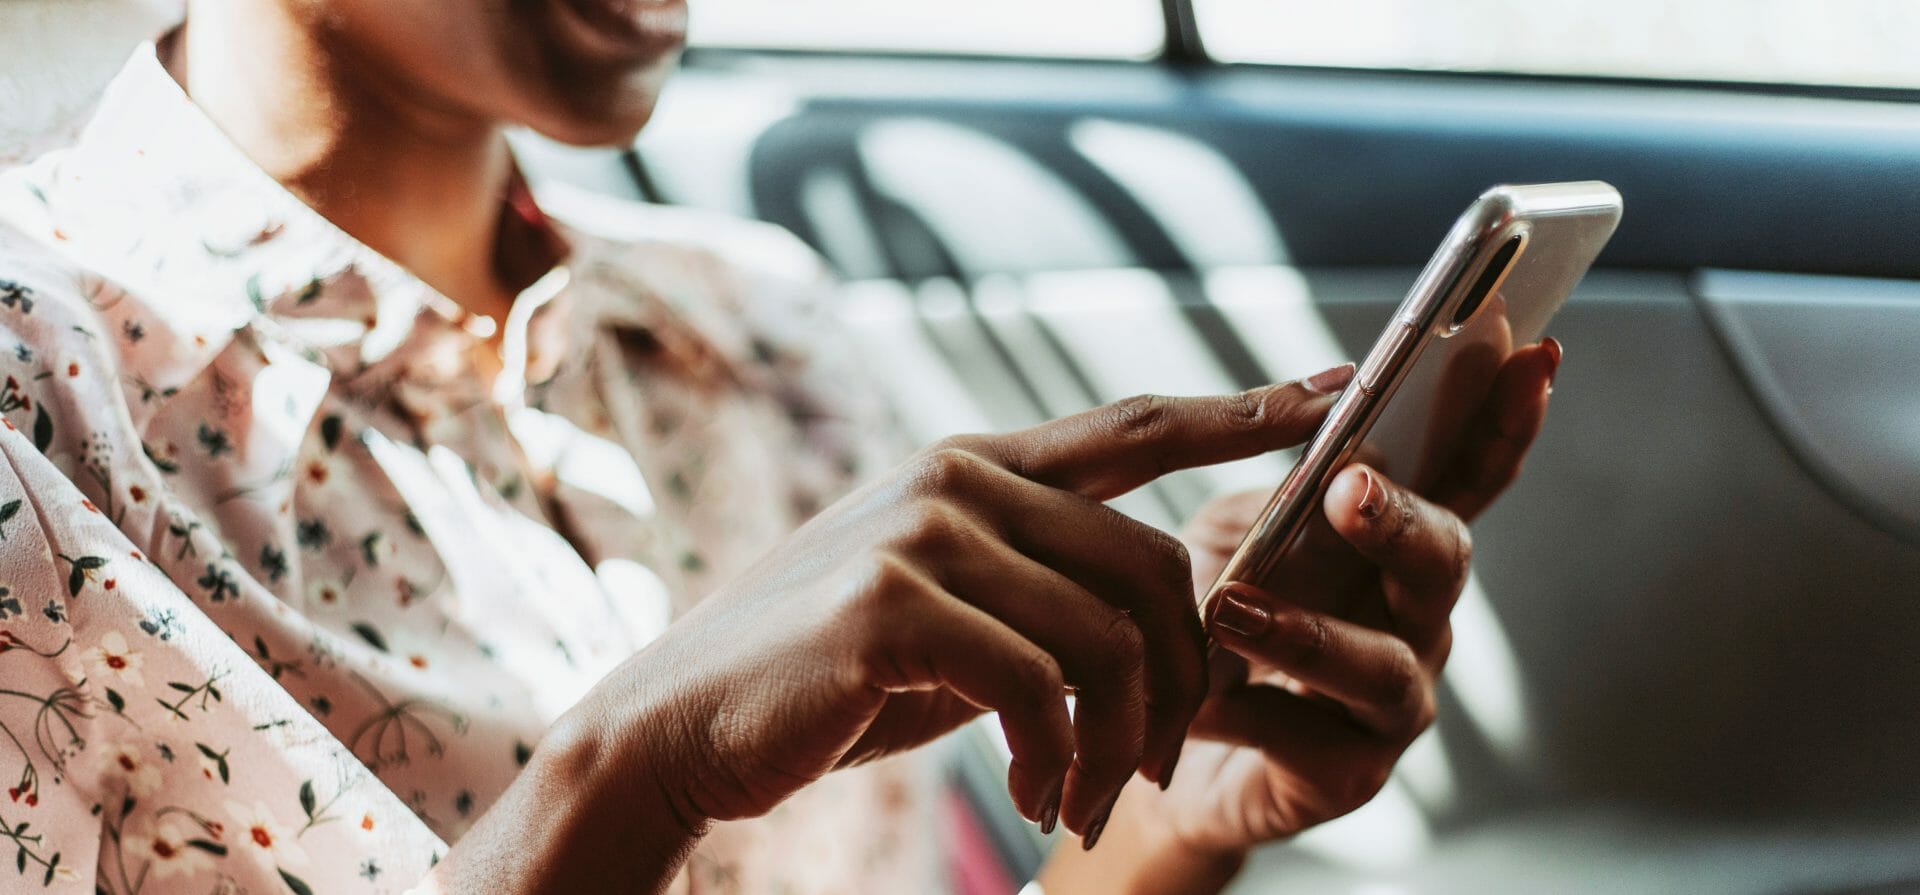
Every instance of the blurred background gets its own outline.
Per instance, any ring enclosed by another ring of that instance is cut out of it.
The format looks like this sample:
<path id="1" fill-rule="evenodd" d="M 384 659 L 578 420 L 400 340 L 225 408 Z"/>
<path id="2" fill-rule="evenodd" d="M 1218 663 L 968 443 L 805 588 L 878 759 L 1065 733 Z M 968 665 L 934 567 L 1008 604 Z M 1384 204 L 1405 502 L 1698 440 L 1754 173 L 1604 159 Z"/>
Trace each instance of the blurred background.
<path id="1" fill-rule="evenodd" d="M 1224 62 L 1718 80 L 1770 83 L 1920 86 L 1920 68 L 1912 42 L 1914 6 L 1901 0 L 1694 0 L 1682 3 L 1636 0 L 1605 3 L 1522 3 L 1511 0 L 1457 0 L 1441 4 L 1415 0 L 1348 0 L 1337 4 L 1296 0 L 1195 0 L 1190 6 L 1211 58 Z M 826 50 L 909 51 L 1143 59 L 1159 54 L 1164 40 L 1162 10 L 1156 0 L 980 0 L 962 4 L 904 0 L 720 0 L 699 5 L 695 22 L 695 45 Z"/>
<path id="2" fill-rule="evenodd" d="M 535 174 L 615 195 L 765 219 L 795 231 L 825 255 L 848 284 L 836 308 L 918 437 L 1019 426 L 1136 392 L 1211 393 L 1315 371 L 1365 350 L 1455 215 L 1490 184 L 1600 178 L 1620 188 L 1628 208 L 1617 238 L 1551 330 L 1568 348 L 1549 426 L 1523 480 L 1477 528 L 1476 576 L 1460 608 L 1442 718 L 1375 802 L 1349 818 L 1259 854 L 1237 893 L 1884 893 L 1920 887 L 1920 420 L 1920 0 L 1614 0 L 1605 4 L 1498 0 L 971 0 L 693 0 L 695 48 L 640 143 L 625 153 L 526 147 Z M 1037 865 L 1043 843 L 1008 809 L 990 727 L 951 743 L 963 892 L 1009 891 Z M 1277 482 L 1286 456 L 1172 477 L 1117 504 L 1142 519 L 1171 528 L 1214 493 Z"/>

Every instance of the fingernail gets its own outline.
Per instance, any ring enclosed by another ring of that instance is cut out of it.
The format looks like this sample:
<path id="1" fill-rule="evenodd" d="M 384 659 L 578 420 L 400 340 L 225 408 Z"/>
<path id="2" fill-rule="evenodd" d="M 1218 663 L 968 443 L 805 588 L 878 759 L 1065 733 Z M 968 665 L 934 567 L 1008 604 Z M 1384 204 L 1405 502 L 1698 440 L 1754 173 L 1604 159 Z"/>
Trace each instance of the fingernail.
<path id="1" fill-rule="evenodd" d="M 1040 824 L 1040 828 L 1043 835 L 1051 835 L 1057 827 L 1061 806 L 1064 780 L 1055 783 L 1042 809 Z"/>
<path id="2" fill-rule="evenodd" d="M 1184 740 L 1175 744 L 1171 757 L 1165 762 L 1159 777 L 1158 786 L 1164 793 L 1170 786 L 1184 748 Z"/>
<path id="3" fill-rule="evenodd" d="M 1356 368 L 1353 363 L 1345 363 L 1324 371 L 1304 380 L 1303 385 L 1309 392 L 1324 395 L 1331 395 L 1339 392 L 1347 386 L 1352 379 Z"/>
<path id="4" fill-rule="evenodd" d="M 1105 809 L 1089 827 L 1083 838 L 1083 850 L 1089 851 L 1094 848 L 1107 825 L 1113 811 L 1117 805 L 1118 793 L 1113 800 L 1108 803 Z"/>
<path id="5" fill-rule="evenodd" d="M 1375 475 L 1369 470 L 1362 469 L 1365 488 L 1357 510 L 1364 519 L 1376 519 L 1384 512 L 1386 500 L 1383 487 L 1379 484 Z"/>
<path id="6" fill-rule="evenodd" d="M 1564 347 L 1558 340 L 1552 337 L 1547 337 L 1541 343 L 1549 355 L 1550 361 L 1549 375 L 1548 380 L 1550 384 L 1557 375 L 1564 356 Z"/>
<path id="7" fill-rule="evenodd" d="M 1095 847 L 1107 823 L 1107 817 L 1103 816 L 1092 824 L 1083 838 L 1083 850 L 1090 851 Z"/>
<path id="8" fill-rule="evenodd" d="M 1231 584 L 1223 593 L 1213 617 L 1213 625 L 1243 637 L 1254 638 L 1261 636 L 1268 629 L 1272 619 L 1270 612 L 1257 603 L 1249 600 L 1239 588 Z"/>

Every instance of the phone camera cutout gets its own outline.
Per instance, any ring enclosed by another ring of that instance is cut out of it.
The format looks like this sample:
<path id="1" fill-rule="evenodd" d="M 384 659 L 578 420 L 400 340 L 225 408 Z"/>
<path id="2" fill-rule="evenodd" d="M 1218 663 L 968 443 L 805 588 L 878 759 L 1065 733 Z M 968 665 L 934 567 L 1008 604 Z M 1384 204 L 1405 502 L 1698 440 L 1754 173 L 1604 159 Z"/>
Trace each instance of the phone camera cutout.
<path id="1" fill-rule="evenodd" d="M 1510 270 L 1524 243 L 1525 235 L 1517 234 L 1508 239 L 1488 262 L 1477 279 L 1458 305 L 1452 317 L 1449 334 L 1460 331 L 1499 287 Z"/>

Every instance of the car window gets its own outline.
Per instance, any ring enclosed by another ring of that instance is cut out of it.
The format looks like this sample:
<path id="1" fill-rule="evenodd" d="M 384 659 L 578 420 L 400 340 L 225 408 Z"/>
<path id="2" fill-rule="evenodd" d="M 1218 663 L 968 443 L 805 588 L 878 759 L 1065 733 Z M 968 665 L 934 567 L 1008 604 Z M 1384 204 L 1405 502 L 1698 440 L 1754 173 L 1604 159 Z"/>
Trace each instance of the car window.
<path id="1" fill-rule="evenodd" d="M 931 0 L 702 0 L 692 5 L 690 42 L 695 46 L 898 51 L 1101 58 L 1144 58 L 1157 53 L 1164 39 L 1164 25 L 1158 0 L 970 0 L 956 3 Z"/>
<path id="2" fill-rule="evenodd" d="M 1539 2 L 1535 0 L 1345 0 L 1336 4 L 1301 0 L 1194 0 L 1202 38 L 1215 57 L 1229 61 L 1372 68 L 1473 71 L 1832 85 L 1920 88 L 1920 0 L 1610 0 L 1604 3 Z"/>

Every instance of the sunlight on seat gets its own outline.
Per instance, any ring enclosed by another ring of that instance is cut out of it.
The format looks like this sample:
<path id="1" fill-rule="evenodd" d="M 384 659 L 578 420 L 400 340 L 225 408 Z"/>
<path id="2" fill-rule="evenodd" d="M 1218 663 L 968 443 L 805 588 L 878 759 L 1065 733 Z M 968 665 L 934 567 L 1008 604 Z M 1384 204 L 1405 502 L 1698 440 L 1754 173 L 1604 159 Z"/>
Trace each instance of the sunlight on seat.
<path id="1" fill-rule="evenodd" d="M 912 295 L 904 285 L 891 281 L 874 281 L 846 285 L 835 307 L 840 319 L 846 323 L 865 367 L 874 373 L 873 381 L 882 387 L 915 441 L 925 443 L 957 432 L 986 431 L 994 426 L 960 379 L 955 367 L 943 361 L 940 349 L 931 340 L 915 314 Z"/>
<path id="2" fill-rule="evenodd" d="M 1433 833 L 1420 807 L 1398 781 L 1391 781 L 1374 799 L 1349 815 L 1301 834 L 1292 842 L 1296 848 L 1342 866 L 1365 870 L 1389 870 L 1409 866 L 1424 855 L 1432 845 Z"/>
<path id="3" fill-rule="evenodd" d="M 833 261 L 842 276 L 851 279 L 876 278 L 886 276 L 890 268 L 879 238 L 848 173 L 838 168 L 822 168 L 808 172 L 800 184 L 800 202 L 824 254 Z"/>
<path id="4" fill-rule="evenodd" d="M 1411 890 L 1405 886 L 1397 883 L 1377 882 L 1367 882 L 1356 885 L 1351 891 L 1351 895 L 1411 895 Z"/>
<path id="5" fill-rule="evenodd" d="M 1210 348 L 1187 321 L 1162 275 L 1145 270 L 1113 270 L 1034 275 L 1027 279 L 1029 305 L 1032 315 L 1057 334 L 1103 397 L 1110 400 L 1136 394 L 1200 395 L 1230 393 L 1237 389 Z M 1188 477 L 1202 489 L 1185 501 L 1196 506 L 1208 496 L 1240 490 L 1272 488 L 1286 472 L 1286 463 L 1271 455 L 1193 471 Z"/>
<path id="6" fill-rule="evenodd" d="M 1120 267 L 1132 262 L 1132 255 L 1113 225 L 1074 188 L 1013 145 L 976 130 L 930 119 L 895 119 L 874 125 L 860 137 L 860 153 L 876 188 L 918 214 L 966 273 Z"/>
<path id="7" fill-rule="evenodd" d="M 1240 335 L 1261 365 L 1278 377 L 1305 376 L 1353 359 L 1341 344 L 1313 302 L 1310 284 L 1296 268 L 1260 266 L 1223 268 L 1206 272 L 1204 283 L 1210 299 Z"/>
<path id="8" fill-rule="evenodd" d="M 1065 355 L 1055 348 L 1058 331 L 1048 331 L 1030 312 L 1030 297 L 1026 286 L 1019 278 L 1003 275 L 990 275 L 977 280 L 972 291 L 975 309 L 981 323 L 996 335 L 1046 406 L 1050 415 L 1061 416 L 1085 410 L 1099 403 L 1095 396 L 1088 395 L 1073 366 L 1082 359 L 1070 348 Z"/>
<path id="9" fill-rule="evenodd" d="M 800 101 L 784 87 L 763 81 L 742 82 L 704 78 L 690 74 L 677 79 L 663 92 L 651 122 L 635 144 L 647 160 L 648 170 L 662 191 L 683 206 L 721 210 L 750 217 L 757 216 L 750 185 L 750 159 L 759 140 L 776 124 L 799 112 Z"/>
<path id="10" fill-rule="evenodd" d="M 1404 754 L 1395 772 L 1396 778 L 1407 788 L 1408 792 L 1429 816 L 1442 814 L 1451 808 L 1457 796 L 1458 787 L 1442 738 L 1437 730 L 1430 729 L 1414 741 Z"/>
<path id="11" fill-rule="evenodd" d="M 1411 895 L 1411 890 L 1399 883 L 1360 883 L 1354 887 L 1354 895 Z"/>
<path id="12" fill-rule="evenodd" d="M 1233 265 L 1289 264 L 1285 242 L 1245 175 L 1223 153 L 1201 142 L 1169 130 L 1091 118 L 1074 124 L 1067 135 L 1074 148 L 1129 191 L 1156 219 L 1189 262 L 1199 268 Z"/>
<path id="13" fill-rule="evenodd" d="M 965 287 L 950 280 L 932 280 L 919 285 L 915 295 L 915 308 L 931 340 L 986 413 L 993 431 L 1004 431 L 1035 425 L 1047 416 L 1037 407 L 1016 373 L 1007 367 L 991 335 L 979 323 Z"/>
<path id="14" fill-rule="evenodd" d="M 1476 575 L 1472 575 L 1453 613 L 1455 646 L 1443 676 L 1466 715 L 1497 755 L 1511 763 L 1523 765 L 1531 758 L 1531 730 L 1526 715 L 1519 663 L 1510 641 Z"/>

